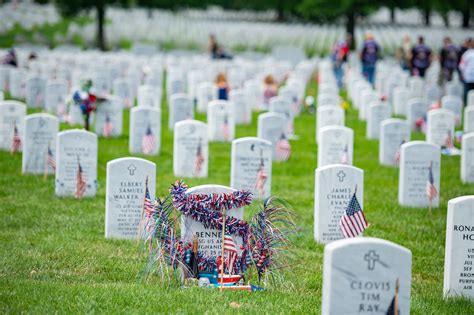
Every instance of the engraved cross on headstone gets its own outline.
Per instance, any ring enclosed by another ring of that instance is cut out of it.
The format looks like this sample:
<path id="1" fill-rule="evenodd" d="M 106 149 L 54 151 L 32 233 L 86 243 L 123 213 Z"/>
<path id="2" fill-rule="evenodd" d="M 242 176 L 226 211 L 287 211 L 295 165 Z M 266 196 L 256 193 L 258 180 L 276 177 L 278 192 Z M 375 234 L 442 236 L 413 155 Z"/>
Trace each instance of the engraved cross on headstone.
<path id="1" fill-rule="evenodd" d="M 337 178 L 338 177 L 340 182 L 343 182 L 345 177 L 346 177 L 346 173 L 344 171 L 340 170 L 337 174 Z"/>
<path id="2" fill-rule="evenodd" d="M 375 266 L 375 262 L 379 261 L 379 255 L 376 254 L 375 250 L 371 250 L 364 256 L 364 260 L 368 262 L 368 270 L 374 270 Z"/>
<path id="3" fill-rule="evenodd" d="M 128 167 L 129 173 L 132 177 L 133 176 L 136 169 L 136 166 L 134 164 L 130 164 Z"/>

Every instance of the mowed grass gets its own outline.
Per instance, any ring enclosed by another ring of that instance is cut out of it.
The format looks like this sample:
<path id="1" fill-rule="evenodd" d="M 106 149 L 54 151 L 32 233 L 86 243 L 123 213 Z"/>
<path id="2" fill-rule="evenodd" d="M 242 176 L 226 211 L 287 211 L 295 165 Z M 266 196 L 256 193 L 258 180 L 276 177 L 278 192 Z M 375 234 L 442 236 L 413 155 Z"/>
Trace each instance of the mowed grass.
<path id="1" fill-rule="evenodd" d="M 302 230 L 294 238 L 291 267 L 282 271 L 287 285 L 269 288 L 266 292 L 224 292 L 195 288 L 161 287 L 157 281 L 144 282 L 139 275 L 146 263 L 138 244 L 130 241 L 109 240 L 104 238 L 106 162 L 117 158 L 131 156 L 128 151 L 128 134 L 129 110 L 124 113 L 124 135 L 116 139 L 99 139 L 98 178 L 100 186 L 96 197 L 91 199 L 58 198 L 54 196 L 54 179 L 21 174 L 21 155 L 0 151 L 0 214 L 0 254 L 0 313 L 192 313 L 320 313 L 322 289 L 323 247 L 313 241 L 314 172 L 316 167 L 315 116 L 305 113 L 296 119 L 295 128 L 300 140 L 291 141 L 294 154 L 287 163 L 273 163 L 272 194 L 288 199 L 297 215 L 296 221 Z M 357 112 L 350 108 L 346 114 L 346 125 L 355 131 L 354 165 L 364 170 L 364 210 L 371 225 L 365 235 L 389 240 L 409 248 L 413 254 L 412 291 L 411 308 L 412 314 L 474 314 L 474 305 L 467 300 L 459 299 L 444 300 L 442 296 L 446 218 L 446 206 L 449 199 L 474 193 L 474 186 L 460 184 L 460 158 L 442 156 L 441 203 L 430 216 L 427 209 L 401 208 L 397 203 L 398 169 L 380 166 L 378 162 L 378 142 L 365 140 L 365 123 L 357 120 Z M 162 121 L 162 148 L 159 156 L 145 158 L 157 164 L 157 194 L 164 197 L 175 178 L 172 172 L 172 159 L 173 135 L 167 128 L 167 104 L 163 103 Z M 209 179 L 185 179 L 189 186 L 204 184 L 230 185 L 230 143 L 210 143 Z M 251 126 L 237 126 L 237 137 L 256 136 L 257 113 L 254 113 Z M 316 84 L 312 81 L 307 92 L 315 96 L 317 89 Z M 231 308 L 231 301 L 241 304 L 239 309 Z M 424 139 L 421 134 L 413 134 L 414 139 Z M 198 115 L 196 119 L 205 120 L 204 115 Z M 61 129 L 72 128 L 62 124 Z"/>

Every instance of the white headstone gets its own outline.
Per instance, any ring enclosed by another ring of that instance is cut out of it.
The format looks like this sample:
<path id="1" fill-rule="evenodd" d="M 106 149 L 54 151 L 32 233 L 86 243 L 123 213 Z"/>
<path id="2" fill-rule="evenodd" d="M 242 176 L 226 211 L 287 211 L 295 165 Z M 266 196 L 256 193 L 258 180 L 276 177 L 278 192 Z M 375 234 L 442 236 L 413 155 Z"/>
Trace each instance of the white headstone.
<path id="1" fill-rule="evenodd" d="M 98 105 L 96 110 L 95 127 L 95 132 L 100 136 L 114 137 L 122 135 L 123 115 L 123 106 L 119 98 L 115 96 L 109 95 L 102 101 Z"/>
<path id="2" fill-rule="evenodd" d="M 181 221 L 181 225 L 182 239 L 187 242 L 191 243 L 194 235 L 198 237 L 198 251 L 204 255 L 216 257 L 221 255 L 222 245 L 222 230 L 207 228 L 201 223 L 183 215 Z M 236 190 L 229 187 L 217 185 L 203 185 L 191 188 L 186 192 L 189 194 L 231 193 Z M 226 218 L 233 217 L 239 219 L 243 219 L 244 212 L 244 208 L 234 208 L 226 211 Z M 243 241 L 242 237 L 234 235 L 232 235 L 235 243 L 238 254 L 240 256 L 242 251 L 241 248 Z"/>
<path id="3" fill-rule="evenodd" d="M 451 111 L 454 113 L 455 117 L 455 121 L 456 125 L 460 125 L 462 121 L 463 102 L 461 98 L 457 96 L 449 95 L 445 96 L 441 99 L 441 107 Z"/>
<path id="4" fill-rule="evenodd" d="M 203 82 L 198 85 L 197 90 L 197 111 L 201 113 L 206 113 L 207 111 L 208 104 L 212 101 L 216 99 L 217 95 L 217 89 L 215 85 L 209 82 Z"/>
<path id="5" fill-rule="evenodd" d="M 276 146 L 282 135 L 286 135 L 286 118 L 282 114 L 278 113 L 269 112 L 269 113 L 260 114 L 258 117 L 258 122 L 257 137 L 268 141 L 272 143 L 273 149 L 273 159 L 276 160 Z"/>
<path id="6" fill-rule="evenodd" d="M 249 103 L 248 104 L 248 99 L 246 95 L 243 90 L 237 89 L 239 90 L 231 90 L 229 94 L 229 98 L 230 102 L 232 102 L 234 110 L 235 124 L 250 124 L 252 116 L 251 115 L 251 107 Z"/>
<path id="7" fill-rule="evenodd" d="M 270 99 L 269 110 L 270 112 L 274 112 L 283 114 L 285 117 L 287 121 L 287 127 L 286 132 L 290 135 L 294 133 L 294 129 L 293 125 L 294 121 L 294 114 L 291 107 L 291 102 L 285 98 L 280 96 L 278 96 Z"/>
<path id="8" fill-rule="evenodd" d="M 404 247 L 385 240 L 369 237 L 355 238 L 336 241 L 325 246 L 324 253 L 323 280 L 322 307 L 322 314 L 389 314 L 389 309 L 396 295 L 397 281 L 399 285 L 398 296 L 398 309 L 400 314 L 410 314 L 410 303 L 412 256 L 411 251 Z"/>
<path id="9" fill-rule="evenodd" d="M 254 137 L 247 137 L 237 139 L 232 142 L 231 163 L 231 187 L 240 190 L 247 190 L 251 191 L 254 197 L 263 199 L 269 197 L 271 193 L 272 171 L 272 154 L 273 150 L 271 142 Z"/>
<path id="10" fill-rule="evenodd" d="M 391 117 L 391 108 L 387 105 L 380 103 L 371 103 L 368 108 L 367 118 L 366 131 L 366 139 L 379 139 L 380 133 L 380 126 L 381 122 Z"/>
<path id="11" fill-rule="evenodd" d="M 473 246 L 474 236 L 474 195 L 470 195 L 449 200 L 448 205 L 445 252 L 444 281 L 443 292 L 445 297 L 458 297 L 463 296 L 472 300 L 474 299 L 474 285 L 473 281 L 474 275 L 474 250 Z"/>
<path id="12" fill-rule="evenodd" d="M 407 110 L 407 120 L 410 126 L 411 130 L 416 130 L 417 126 L 416 125 L 417 120 L 421 118 L 421 119 L 425 119 L 426 113 L 428 109 L 428 104 L 425 102 L 420 98 L 413 98 L 408 101 Z"/>
<path id="13" fill-rule="evenodd" d="M 156 167 L 155 163 L 140 158 L 129 157 L 112 160 L 107 163 L 106 194 L 105 238 L 126 239 L 135 239 L 140 235 L 139 226 L 141 218 L 146 184 L 146 180 L 148 177 L 148 187 L 152 201 L 155 195 Z"/>
<path id="14" fill-rule="evenodd" d="M 412 141 L 402 145 L 401 150 L 399 181 L 398 197 L 400 205 L 410 207 L 428 207 L 430 203 L 427 193 L 427 186 L 429 179 L 430 167 L 431 167 L 433 178 L 433 184 L 437 192 L 436 196 L 432 200 L 432 206 L 436 208 L 439 203 L 440 181 L 440 164 L 441 160 L 440 147 L 437 145 L 422 141 Z"/>
<path id="15" fill-rule="evenodd" d="M 10 150 L 12 146 L 14 131 L 15 125 L 22 143 L 24 138 L 24 118 L 26 114 L 26 104 L 16 101 L 4 101 L 0 103 L 0 148 L 6 150 Z M 20 147 L 20 152 L 21 150 L 22 144 Z"/>
<path id="16" fill-rule="evenodd" d="M 453 113 L 449 110 L 445 109 L 435 109 L 429 111 L 427 115 L 427 135 L 426 140 L 428 142 L 436 144 L 440 146 L 450 146 L 447 144 L 452 143 L 454 137 L 455 117 Z"/>
<path id="17" fill-rule="evenodd" d="M 332 164 L 340 164 L 353 165 L 353 145 L 354 133 L 352 129 L 341 126 L 328 126 L 322 128 L 319 135 L 318 160 L 318 168 L 324 166 Z"/>
<path id="18" fill-rule="evenodd" d="M 46 82 L 43 78 L 39 77 L 29 77 L 26 82 L 26 102 L 29 108 L 44 108 L 45 100 L 45 94 Z"/>
<path id="19" fill-rule="evenodd" d="M 233 104 L 227 101 L 219 100 L 215 100 L 210 103 L 208 107 L 207 119 L 209 134 L 209 141 L 224 141 L 229 142 L 233 140 L 235 136 L 235 125 Z"/>
<path id="20" fill-rule="evenodd" d="M 57 136 L 56 159 L 57 168 L 56 170 L 55 191 L 56 195 L 62 197 L 75 195 L 79 164 L 82 169 L 84 179 L 85 177 L 86 187 L 83 197 L 91 197 L 95 196 L 97 189 L 97 163 L 98 147 L 97 134 L 83 130 L 74 129 L 60 132 Z"/>
<path id="21" fill-rule="evenodd" d="M 343 214 L 357 187 L 356 197 L 363 210 L 363 202 L 364 182 L 363 178 L 364 172 L 360 169 L 352 166 L 337 164 L 322 167 L 318 167 L 315 172 L 314 220 L 314 239 L 318 242 L 323 244 L 340 239 L 344 238 L 338 227 L 338 223 Z"/>
<path id="22" fill-rule="evenodd" d="M 130 153 L 140 153 L 150 155 L 156 155 L 160 152 L 161 140 L 161 112 L 158 108 L 138 107 L 131 108 L 130 120 L 129 143 L 129 149 Z"/>
<path id="23" fill-rule="evenodd" d="M 200 121 L 192 120 L 185 120 L 176 123 L 174 131 L 173 162 L 173 167 L 174 175 L 180 177 L 207 177 L 208 175 L 209 154 L 208 139 L 208 128 L 206 124 Z"/>
<path id="24" fill-rule="evenodd" d="M 464 133 L 474 132 L 474 105 L 473 105 L 465 108 L 464 113 Z"/>
<path id="25" fill-rule="evenodd" d="M 408 89 L 404 87 L 400 86 L 394 89 L 393 100 L 393 105 L 394 113 L 398 115 L 406 115 L 407 109 L 407 105 L 410 94 Z"/>
<path id="26" fill-rule="evenodd" d="M 118 78 L 114 80 L 113 85 L 113 94 L 121 99 L 123 106 L 128 108 L 133 106 L 134 104 L 135 94 L 136 90 L 134 90 L 131 80 L 122 78 Z"/>
<path id="27" fill-rule="evenodd" d="M 41 174 L 53 174 L 55 170 L 52 166 L 47 163 L 49 153 L 55 161 L 56 147 L 56 137 L 59 130 L 59 122 L 57 117 L 47 114 L 40 113 L 38 114 L 32 114 L 25 117 L 25 129 L 23 145 L 22 166 L 22 173 Z"/>
<path id="28" fill-rule="evenodd" d="M 169 109 L 169 119 L 168 128 L 172 131 L 176 123 L 180 121 L 194 118 L 194 114 L 193 103 L 190 97 L 185 94 L 179 93 L 180 94 L 175 94 L 171 96 L 170 100 Z"/>
<path id="29" fill-rule="evenodd" d="M 469 132 L 471 133 L 464 134 L 462 138 L 462 142 L 461 149 L 462 147 L 461 160 L 461 179 L 463 183 L 474 183 L 474 132 Z"/>
<path id="30" fill-rule="evenodd" d="M 137 103 L 138 106 L 143 107 L 161 108 L 161 89 L 157 87 L 155 87 L 148 85 L 143 85 L 138 88 Z"/>
<path id="31" fill-rule="evenodd" d="M 392 166 L 398 166 L 400 158 L 401 150 L 401 145 L 406 142 L 410 141 L 410 128 L 406 120 L 396 119 L 391 118 L 383 121 L 380 126 L 379 158 L 379 162 L 383 165 Z"/>
<path id="32" fill-rule="evenodd" d="M 322 107 L 318 107 L 317 110 L 316 121 L 317 119 L 316 126 L 316 142 L 318 142 L 318 137 L 320 129 L 324 127 L 333 125 L 344 126 L 345 122 L 345 112 L 341 107 L 337 106 L 324 106 Z"/>
<path id="33" fill-rule="evenodd" d="M 12 97 L 17 98 L 24 98 L 26 95 L 26 80 L 27 74 L 25 70 L 15 68 L 10 71 L 9 90 Z"/>
<path id="34" fill-rule="evenodd" d="M 45 93 L 45 100 L 46 110 L 51 113 L 61 115 L 65 115 L 67 112 L 67 105 L 66 100 L 68 96 L 68 85 L 64 82 L 58 81 L 49 82 L 46 86 Z"/>

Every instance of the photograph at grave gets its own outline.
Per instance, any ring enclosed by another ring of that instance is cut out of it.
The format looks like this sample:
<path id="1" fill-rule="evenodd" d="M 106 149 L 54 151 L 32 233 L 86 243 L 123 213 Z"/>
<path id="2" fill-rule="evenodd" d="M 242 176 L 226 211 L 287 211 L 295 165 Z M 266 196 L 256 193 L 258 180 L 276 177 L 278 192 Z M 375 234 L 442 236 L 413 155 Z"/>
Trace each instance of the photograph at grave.
<path id="1" fill-rule="evenodd" d="M 474 314 L 473 274 L 474 114 L 474 10 L 470 1 L 354 1 L 305 0 L 283 1 L 74 1 L 2 1 L 0 5 L 0 239 L 2 285 L 0 307 L 3 313 L 152 313 L 373 314 Z"/>

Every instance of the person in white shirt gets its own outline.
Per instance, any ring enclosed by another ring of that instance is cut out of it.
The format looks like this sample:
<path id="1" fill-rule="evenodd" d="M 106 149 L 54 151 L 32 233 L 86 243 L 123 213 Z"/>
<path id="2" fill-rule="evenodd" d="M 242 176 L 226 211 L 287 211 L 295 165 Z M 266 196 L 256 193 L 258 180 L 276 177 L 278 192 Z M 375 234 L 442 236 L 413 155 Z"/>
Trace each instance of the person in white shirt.
<path id="1" fill-rule="evenodd" d="M 467 95 L 470 90 L 474 90 L 474 42 L 471 42 L 468 50 L 464 52 L 461 58 L 459 65 L 459 69 L 461 73 L 462 79 L 464 83 L 464 102 L 466 105 L 467 99 Z"/>

